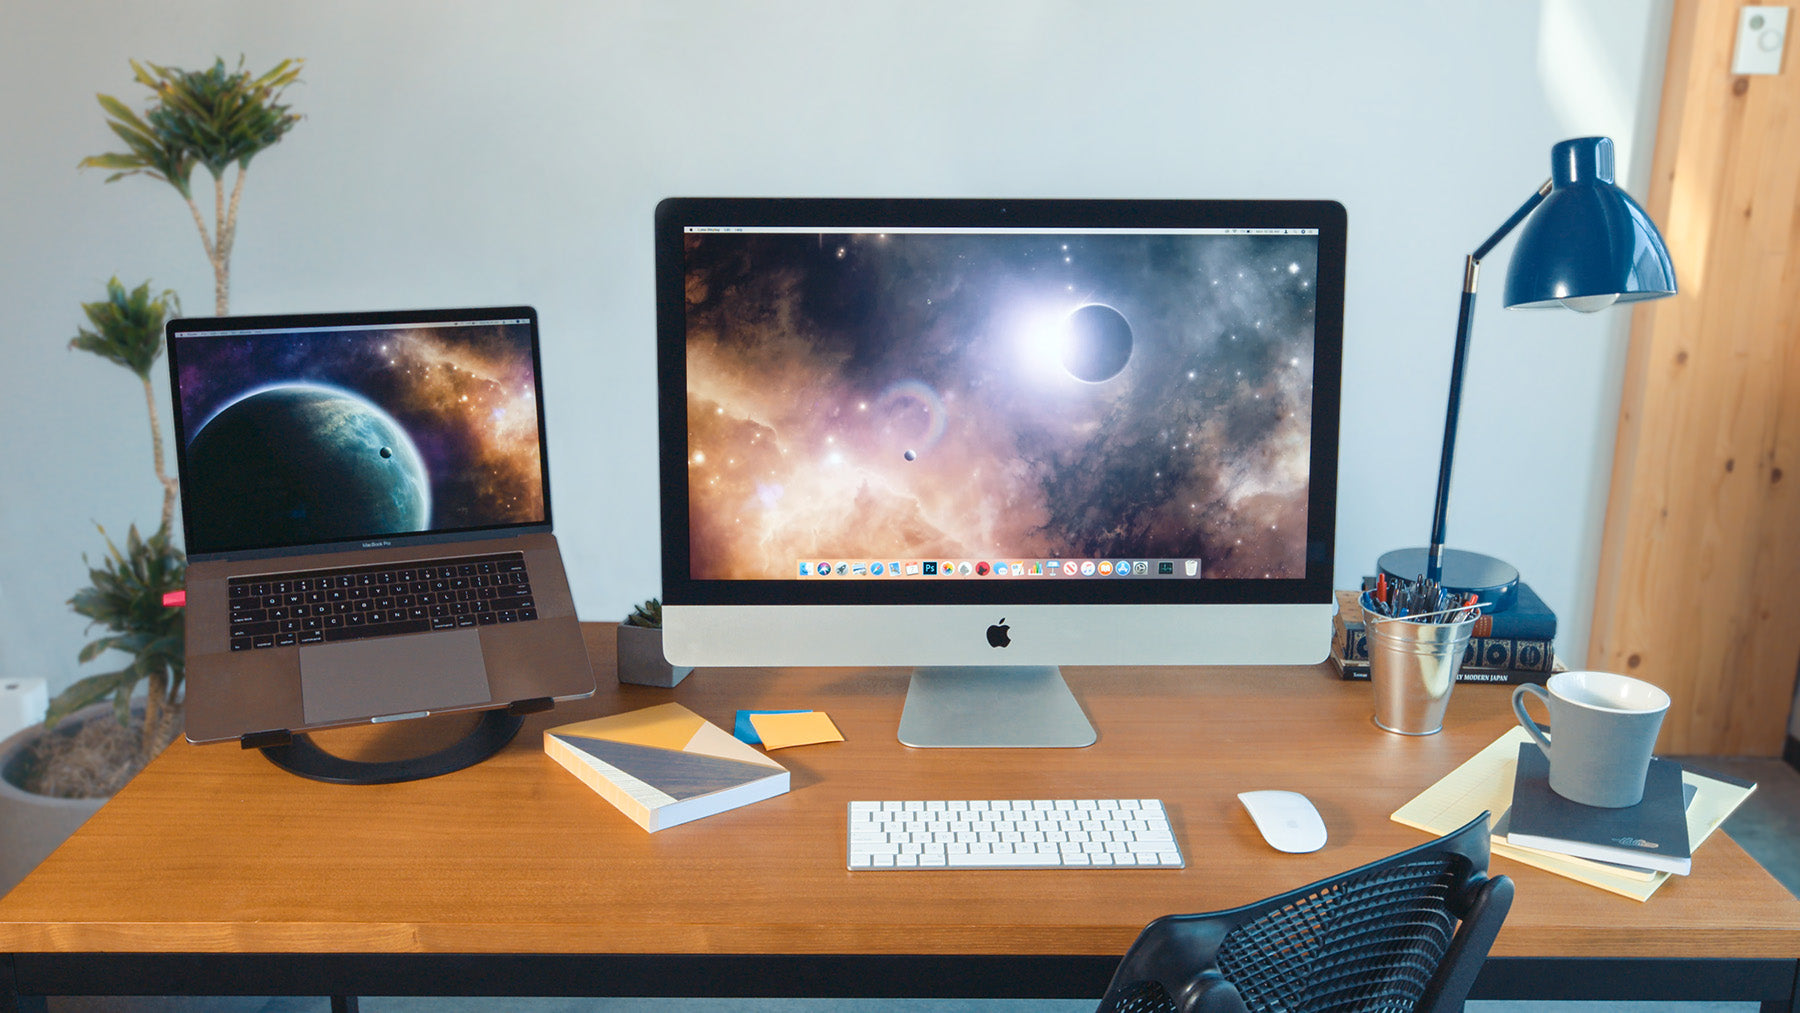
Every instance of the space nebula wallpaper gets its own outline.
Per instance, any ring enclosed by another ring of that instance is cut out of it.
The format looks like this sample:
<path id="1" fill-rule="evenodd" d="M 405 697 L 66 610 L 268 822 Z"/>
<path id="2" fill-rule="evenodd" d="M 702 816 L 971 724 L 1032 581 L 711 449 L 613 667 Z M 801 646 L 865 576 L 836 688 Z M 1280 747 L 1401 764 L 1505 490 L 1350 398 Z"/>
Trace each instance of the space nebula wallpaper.
<path id="1" fill-rule="evenodd" d="M 805 559 L 1032 559 L 1199 558 L 1206 578 L 1302 578 L 1305 567 L 1318 251 L 1316 235 L 1219 233 L 771 232 L 708 230 L 685 235 L 687 414 L 691 573 L 695 579 L 781 579 Z"/>
<path id="2" fill-rule="evenodd" d="M 427 531 L 454 531 L 546 521 L 534 359 L 528 322 L 448 325 L 185 335 L 176 338 L 175 362 L 188 546 L 194 552 L 307 545 Z"/>

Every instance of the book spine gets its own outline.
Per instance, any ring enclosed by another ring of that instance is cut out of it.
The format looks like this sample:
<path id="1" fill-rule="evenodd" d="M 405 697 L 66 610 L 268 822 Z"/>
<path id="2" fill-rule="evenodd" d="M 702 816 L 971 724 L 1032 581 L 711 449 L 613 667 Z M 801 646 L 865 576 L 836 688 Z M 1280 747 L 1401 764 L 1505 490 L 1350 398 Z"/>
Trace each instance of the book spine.
<path id="1" fill-rule="evenodd" d="M 1517 638 L 1471 637 L 1462 662 L 1467 668 L 1513 669 L 1548 673 L 1554 669 L 1555 657 L 1552 642 Z M 1352 662 L 1367 662 L 1369 656 L 1366 631 L 1362 622 L 1344 619 L 1341 615 L 1334 619 L 1333 651 L 1336 655 Z"/>
<path id="2" fill-rule="evenodd" d="M 1511 669 L 1489 669 L 1465 666 L 1460 668 L 1455 679 L 1456 683 L 1511 685 L 1529 683 L 1543 684 L 1552 672 Z M 1370 663 L 1366 660 L 1358 661 L 1346 660 L 1334 654 L 1332 659 L 1342 679 L 1353 681 L 1366 681 L 1371 678 Z"/>
<path id="3" fill-rule="evenodd" d="M 1556 616 L 1529 585 L 1521 584 L 1516 605 L 1505 612 L 1484 614 L 1477 622 L 1473 635 L 1484 638 L 1495 637 L 1549 642 L 1555 639 L 1557 624 Z M 1364 578 L 1365 590 L 1373 586 L 1373 578 Z M 1354 614 L 1359 622 L 1361 615 L 1359 607 Z"/>

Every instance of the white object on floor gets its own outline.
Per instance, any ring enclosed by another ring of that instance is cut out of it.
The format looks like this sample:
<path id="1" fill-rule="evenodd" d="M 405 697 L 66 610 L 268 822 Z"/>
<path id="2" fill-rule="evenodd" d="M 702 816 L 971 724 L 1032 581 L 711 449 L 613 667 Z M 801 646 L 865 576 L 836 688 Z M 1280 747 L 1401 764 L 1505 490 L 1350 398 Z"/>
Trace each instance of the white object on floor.
<path id="1" fill-rule="evenodd" d="M 43 677 L 28 678 L 0 678 L 0 741 L 8 738 L 19 731 L 32 725 L 42 722 L 47 712 L 48 703 L 47 684 Z"/>

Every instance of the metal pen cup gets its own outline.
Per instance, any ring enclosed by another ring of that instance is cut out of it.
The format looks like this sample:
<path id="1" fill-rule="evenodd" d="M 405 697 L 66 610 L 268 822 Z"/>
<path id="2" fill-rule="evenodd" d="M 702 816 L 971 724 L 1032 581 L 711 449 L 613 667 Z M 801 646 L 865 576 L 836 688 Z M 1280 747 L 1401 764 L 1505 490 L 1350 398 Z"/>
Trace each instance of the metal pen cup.
<path id="1" fill-rule="evenodd" d="M 1362 603 L 1375 702 L 1374 721 L 1383 730 L 1406 735 L 1428 735 L 1440 732 L 1451 692 L 1476 620 L 1474 613 L 1455 621 L 1440 621 L 1468 611 L 1461 608 L 1404 617 L 1385 617 L 1373 608 L 1369 593 L 1363 593 Z"/>

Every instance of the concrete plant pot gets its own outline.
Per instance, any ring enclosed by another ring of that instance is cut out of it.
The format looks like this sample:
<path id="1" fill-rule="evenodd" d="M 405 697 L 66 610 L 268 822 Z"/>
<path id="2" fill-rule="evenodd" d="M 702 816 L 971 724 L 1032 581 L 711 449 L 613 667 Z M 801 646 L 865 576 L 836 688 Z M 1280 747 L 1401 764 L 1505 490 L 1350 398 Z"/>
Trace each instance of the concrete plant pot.
<path id="1" fill-rule="evenodd" d="M 658 628 L 632 626 L 621 623 L 617 628 L 617 678 L 622 683 L 672 689 L 693 670 L 691 666 L 675 666 L 670 664 L 664 656 L 662 630 Z"/>
<path id="2" fill-rule="evenodd" d="M 40 724 L 29 725 L 0 743 L 0 895 L 10 890 L 102 806 L 109 798 L 58 798 L 24 791 L 14 781 L 23 776 L 23 758 L 28 746 L 47 734 L 73 734 L 74 730 L 90 720 L 114 720 L 112 705 L 102 702 L 82 709 L 62 721 L 55 730 L 47 730 Z"/>

